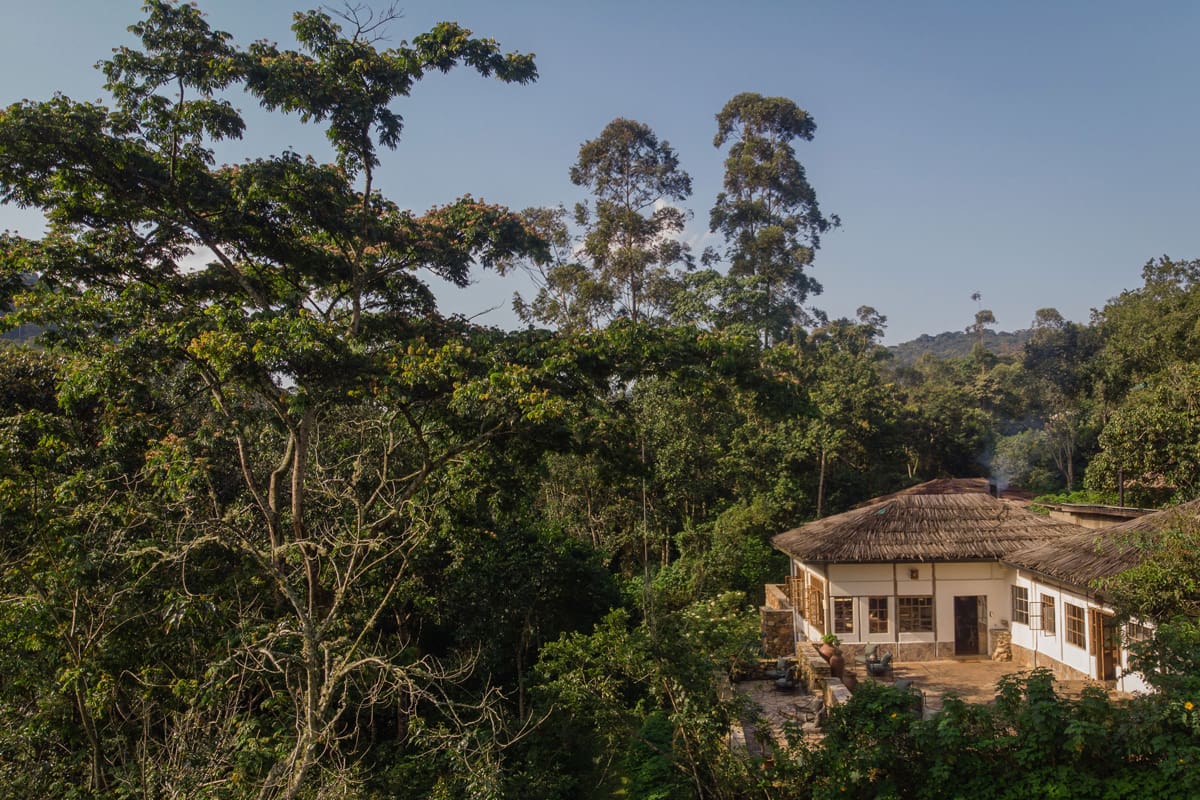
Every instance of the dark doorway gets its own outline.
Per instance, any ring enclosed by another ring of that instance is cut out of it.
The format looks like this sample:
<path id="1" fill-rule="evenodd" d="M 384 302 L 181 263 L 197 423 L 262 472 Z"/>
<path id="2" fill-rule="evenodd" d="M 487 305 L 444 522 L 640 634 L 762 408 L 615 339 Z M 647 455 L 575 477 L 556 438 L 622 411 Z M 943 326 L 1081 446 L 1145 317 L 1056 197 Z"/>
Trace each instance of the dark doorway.
<path id="1" fill-rule="evenodd" d="M 986 596 L 955 596 L 954 601 L 955 655 L 979 655 L 982 651 L 983 638 L 981 634 L 986 616 Z"/>

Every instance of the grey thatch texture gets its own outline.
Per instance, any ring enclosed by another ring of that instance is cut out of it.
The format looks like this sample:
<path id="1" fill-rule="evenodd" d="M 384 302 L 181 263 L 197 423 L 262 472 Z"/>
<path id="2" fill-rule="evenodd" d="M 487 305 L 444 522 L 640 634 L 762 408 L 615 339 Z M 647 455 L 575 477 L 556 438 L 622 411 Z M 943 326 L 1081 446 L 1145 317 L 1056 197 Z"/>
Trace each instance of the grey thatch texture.
<path id="1" fill-rule="evenodd" d="M 1038 515 L 991 496 L 983 479 L 938 479 L 880 498 L 846 512 L 807 524 L 774 537 L 773 546 L 801 561 L 846 563 L 999 560 L 1020 549 L 1078 534 L 1080 527 Z"/>
<path id="2" fill-rule="evenodd" d="M 1008 563 L 1081 586 L 1095 580 L 1115 575 L 1138 564 L 1146 545 L 1146 535 L 1186 524 L 1195 524 L 1200 517 L 1200 501 L 1194 501 L 1173 508 L 1145 515 L 1112 527 L 1096 530 L 1087 530 L 1061 540 L 1032 545 L 1016 552 L 1006 559 Z"/>

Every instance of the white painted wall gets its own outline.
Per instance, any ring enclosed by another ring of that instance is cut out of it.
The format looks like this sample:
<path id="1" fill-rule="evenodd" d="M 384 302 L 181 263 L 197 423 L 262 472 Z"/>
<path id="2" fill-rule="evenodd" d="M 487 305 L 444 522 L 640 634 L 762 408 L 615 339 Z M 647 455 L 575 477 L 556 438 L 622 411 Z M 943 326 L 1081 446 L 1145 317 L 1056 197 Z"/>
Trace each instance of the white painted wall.
<path id="1" fill-rule="evenodd" d="M 826 568 L 828 600 L 834 597 L 854 597 L 854 629 L 853 633 L 837 632 L 846 643 L 875 642 L 908 643 L 954 642 L 954 597 L 985 595 L 987 609 L 986 628 L 996 627 L 999 619 L 1007 615 L 1009 570 L 998 563 L 988 562 L 936 563 L 902 562 L 882 564 L 831 564 Z M 897 624 L 897 596 L 934 596 L 935 632 L 899 632 Z M 871 633 L 868 627 L 869 597 L 889 597 L 889 628 L 887 633 Z M 811 570 L 807 565 L 797 564 L 798 573 Z M 806 627 L 806 635 L 812 638 L 816 632 Z"/>
<path id="2" fill-rule="evenodd" d="M 1139 673 L 1130 671 L 1129 664 L 1129 652 L 1123 647 L 1121 653 L 1121 660 L 1116 687 L 1121 691 L 1133 693 L 1146 693 L 1154 691 Z"/>
<path id="3" fill-rule="evenodd" d="M 1030 624 L 1011 621 L 1012 642 L 1041 656 L 1048 657 L 1091 676 L 1096 676 L 1096 659 L 1091 653 L 1089 647 L 1080 647 L 1065 640 L 1066 614 L 1064 603 L 1070 603 L 1085 609 L 1085 625 L 1087 629 L 1087 642 L 1091 642 L 1093 633 L 1090 629 L 1091 622 L 1088 610 L 1092 603 L 1085 597 L 1068 587 L 1038 579 L 1035 575 L 1022 571 L 1014 571 L 1012 585 L 1024 587 L 1029 592 Z M 1039 615 L 1040 608 L 1039 604 L 1043 595 L 1053 599 L 1055 611 L 1055 630 L 1053 634 L 1034 628 L 1041 626 L 1032 615 Z M 1011 594 L 1006 613 L 1012 617 Z"/>
<path id="4" fill-rule="evenodd" d="M 986 600 L 985 630 L 1000 626 L 1000 621 L 1008 618 L 1009 570 L 997 562 L 938 563 L 934 568 L 936 591 L 938 641 L 952 644 L 955 640 L 954 609 L 954 598 L 958 596 L 984 596 Z M 982 643 L 981 651 L 987 649 L 986 637 Z"/>
<path id="5" fill-rule="evenodd" d="M 1097 609 L 1109 615 L 1114 610 L 1074 587 L 1045 580 L 1025 571 L 1014 571 L 1012 584 L 1028 588 L 1031 614 L 1039 613 L 1041 596 L 1053 598 L 1055 610 L 1055 631 L 1051 635 L 1044 630 L 1033 630 L 1034 621 L 1031 616 L 1031 625 L 1011 624 L 1013 642 L 1094 677 L 1098 676 L 1098 658 L 1093 653 L 1093 638 L 1101 633 L 1092 629 L 1091 609 Z M 1122 644 L 1117 671 L 1117 689 L 1128 692 L 1147 692 L 1151 689 L 1141 676 L 1129 670 L 1129 652 Z M 1084 609 L 1087 647 L 1081 647 L 1066 641 L 1066 602 Z M 1011 599 L 1007 611 L 1011 616 Z"/>
<path id="6" fill-rule="evenodd" d="M 986 629 L 1008 627 L 1014 644 L 1092 676 L 1097 676 L 1097 658 L 1092 653 L 1091 608 L 1112 611 L 1074 587 L 1041 579 L 1037 575 L 993 562 L 916 563 L 808 565 L 793 561 L 793 575 L 814 575 L 825 581 L 825 611 L 828 615 L 833 597 L 854 597 L 853 633 L 837 633 L 845 643 L 955 642 L 954 598 L 958 596 L 986 596 Z M 930 595 L 935 594 L 935 633 L 898 633 L 896 597 Z M 1015 584 L 1028 590 L 1031 615 L 1040 616 L 1042 596 L 1052 598 L 1055 610 L 1055 628 L 1052 634 L 1012 620 L 1011 588 Z M 1080 647 L 1065 641 L 1065 602 L 1084 608 L 1088 647 Z M 869 597 L 888 597 L 889 625 L 887 633 L 870 634 L 868 622 Z M 1118 668 L 1118 688 L 1131 693 L 1150 690 L 1140 676 L 1128 671 L 1128 653 L 1123 647 Z M 818 640 L 823 633 L 796 611 L 797 639 Z M 825 631 L 834 631 L 831 618 Z"/>

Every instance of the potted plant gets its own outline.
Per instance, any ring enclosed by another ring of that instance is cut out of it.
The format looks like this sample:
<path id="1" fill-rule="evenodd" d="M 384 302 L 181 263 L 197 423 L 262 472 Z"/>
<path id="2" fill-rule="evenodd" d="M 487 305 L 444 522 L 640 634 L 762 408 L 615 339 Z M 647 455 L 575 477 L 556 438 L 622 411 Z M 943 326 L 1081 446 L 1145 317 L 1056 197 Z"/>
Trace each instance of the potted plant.
<path id="1" fill-rule="evenodd" d="M 822 636 L 822 643 L 818 649 L 820 653 L 827 661 L 837 652 L 841 642 L 840 638 L 836 635 L 832 633 L 828 633 Z"/>

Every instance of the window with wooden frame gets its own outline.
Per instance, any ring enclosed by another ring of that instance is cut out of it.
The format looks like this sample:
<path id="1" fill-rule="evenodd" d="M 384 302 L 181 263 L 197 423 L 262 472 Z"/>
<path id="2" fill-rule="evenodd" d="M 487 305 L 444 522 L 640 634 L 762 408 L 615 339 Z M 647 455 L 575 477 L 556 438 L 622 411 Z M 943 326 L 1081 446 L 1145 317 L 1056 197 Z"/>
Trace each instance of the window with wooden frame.
<path id="1" fill-rule="evenodd" d="M 933 600 L 932 596 L 897 597 L 897 619 L 899 632 L 934 632 L 933 613 Z"/>
<path id="2" fill-rule="evenodd" d="M 1086 630 L 1085 613 L 1083 608 L 1069 603 L 1064 603 L 1065 637 L 1067 643 L 1086 649 Z"/>
<path id="3" fill-rule="evenodd" d="M 1056 635 L 1055 597 L 1043 594 L 1040 596 L 1041 614 L 1041 629 L 1045 635 Z"/>
<path id="4" fill-rule="evenodd" d="M 833 607 L 833 632 L 837 634 L 854 634 L 853 608 L 855 599 L 851 597 L 832 597 Z"/>
<path id="5" fill-rule="evenodd" d="M 889 597 L 868 597 L 868 634 L 887 634 L 889 630 Z"/>
<path id="6" fill-rule="evenodd" d="M 1015 586 L 1011 586 L 1012 608 L 1012 622 L 1027 625 L 1029 624 L 1029 595 L 1027 587 Z"/>
<path id="7" fill-rule="evenodd" d="M 1132 620 L 1126 623 L 1125 630 L 1125 640 L 1129 643 L 1133 643 L 1146 641 L 1151 638 L 1153 631 L 1151 627 L 1143 623 Z"/>

